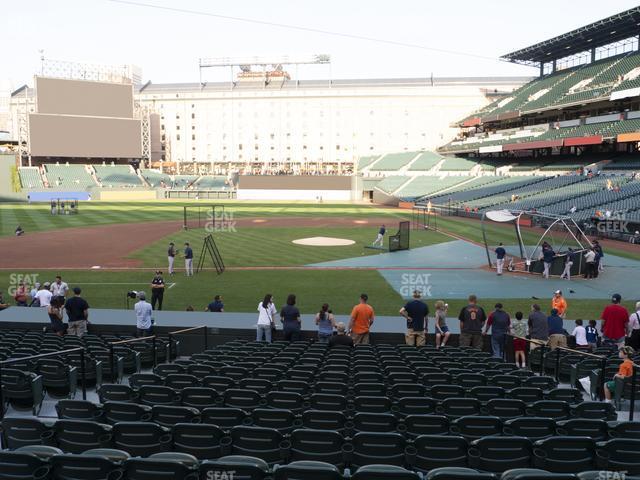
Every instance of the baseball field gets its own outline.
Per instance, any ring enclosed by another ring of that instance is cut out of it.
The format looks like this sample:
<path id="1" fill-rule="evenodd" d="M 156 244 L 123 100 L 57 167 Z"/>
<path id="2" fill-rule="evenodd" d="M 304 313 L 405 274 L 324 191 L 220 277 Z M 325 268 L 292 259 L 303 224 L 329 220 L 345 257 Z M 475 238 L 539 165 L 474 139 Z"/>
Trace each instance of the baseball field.
<path id="1" fill-rule="evenodd" d="M 388 263 L 389 255 L 398 255 L 364 247 L 372 243 L 381 224 L 385 224 L 389 234 L 395 234 L 400 221 L 412 219 L 410 211 L 368 205 L 214 202 L 225 207 L 225 216 L 215 224 L 201 221 L 199 227 L 183 229 L 183 207 L 192 203 L 176 202 L 82 203 L 78 215 L 52 215 L 47 204 L 0 204 L 0 289 L 6 294 L 22 279 L 27 283 L 51 281 L 58 273 L 71 286 L 80 286 L 91 307 L 122 308 L 126 305 L 126 293 L 131 290 L 149 290 L 154 269 L 165 270 L 165 310 L 185 310 L 189 305 L 201 312 L 215 295 L 223 295 L 226 311 L 252 312 L 265 293 L 272 293 L 280 306 L 290 292 L 297 294 L 302 313 L 314 313 L 322 303 L 329 302 L 336 313 L 348 313 L 360 294 L 366 291 L 378 314 L 395 315 L 403 303 L 403 295 L 383 274 L 395 268 Z M 438 217 L 438 230 L 411 230 L 411 248 L 427 252 L 424 262 L 409 267 L 428 270 L 431 265 L 427 247 L 447 244 L 460 239 L 477 244 L 483 241 L 478 221 L 456 217 Z M 194 249 L 196 264 L 201 253 L 203 238 L 211 232 L 226 265 L 225 273 L 218 275 L 209 261 L 204 264 L 208 268 L 192 277 L 184 276 L 183 245 L 188 241 Z M 503 297 L 499 285 L 480 300 L 488 308 L 500 300 L 509 311 L 527 310 L 532 302 L 532 294 L 526 287 L 516 296 Z M 605 301 L 586 294 L 570 303 L 570 318 L 598 318 Z M 632 261 L 640 260 L 640 250 L 634 246 L 612 242 L 605 245 L 607 253 Z M 296 244 L 292 241 L 310 237 L 328 237 L 354 241 L 350 246 L 313 246 Z M 368 267 L 324 266 L 318 264 L 382 255 L 379 266 L 372 257 Z M 179 250 L 174 276 L 166 275 L 167 262 L 166 253 L 169 242 L 174 242 Z M 497 225 L 488 228 L 492 242 L 511 241 L 514 234 L 507 228 Z M 465 268 L 460 282 L 467 293 L 475 293 L 474 267 Z M 464 298 L 442 296 L 454 311 L 464 304 Z M 525 231 L 523 241 L 535 243 L 540 234 Z M 604 274 L 598 284 L 592 283 L 593 288 L 608 289 Z M 27 234 L 15 238 L 14 230 L 19 224 Z M 636 298 L 625 298 L 627 307 L 632 308 Z M 213 202 L 200 201 L 201 208 Z M 446 255 L 457 256 L 455 248 Z"/>

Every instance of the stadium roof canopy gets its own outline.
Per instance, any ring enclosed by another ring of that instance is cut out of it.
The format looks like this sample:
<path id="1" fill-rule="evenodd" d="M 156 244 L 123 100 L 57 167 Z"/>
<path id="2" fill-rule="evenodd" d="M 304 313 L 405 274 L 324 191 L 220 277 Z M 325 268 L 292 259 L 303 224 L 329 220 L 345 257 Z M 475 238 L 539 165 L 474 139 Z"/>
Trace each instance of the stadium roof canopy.
<path id="1" fill-rule="evenodd" d="M 502 56 L 501 59 L 515 63 L 535 66 L 578 53 L 626 39 L 640 34 L 640 7 L 635 7 L 558 36 Z"/>

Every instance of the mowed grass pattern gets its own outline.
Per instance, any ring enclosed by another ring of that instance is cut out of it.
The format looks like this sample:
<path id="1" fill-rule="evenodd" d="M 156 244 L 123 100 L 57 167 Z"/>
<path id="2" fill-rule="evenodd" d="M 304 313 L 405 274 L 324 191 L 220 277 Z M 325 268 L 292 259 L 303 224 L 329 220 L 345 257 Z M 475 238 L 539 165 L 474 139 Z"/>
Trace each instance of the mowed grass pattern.
<path id="1" fill-rule="evenodd" d="M 234 231 L 214 232 L 213 236 L 227 267 L 270 267 L 297 266 L 359 256 L 380 254 L 382 251 L 364 248 L 365 245 L 370 245 L 377 235 L 377 228 L 370 226 L 356 227 L 319 228 L 315 227 L 285 228 L 255 227 L 239 227 Z M 190 243 L 196 256 L 200 256 L 204 236 L 208 233 L 203 229 L 194 229 L 176 233 L 154 243 L 131 256 L 141 260 L 144 265 L 150 267 L 163 266 L 167 264 L 166 252 L 170 241 L 174 242 L 179 250 L 183 251 L 185 241 Z M 292 240 L 318 236 L 343 238 L 355 241 L 354 245 L 328 247 L 310 246 L 294 244 Z M 450 241 L 451 238 L 440 233 L 425 231 L 412 231 L 410 235 L 411 247 L 415 248 Z M 389 226 L 389 234 L 395 233 L 395 227 Z M 208 266 L 212 267 L 211 263 L 207 262 Z"/>
<path id="2" fill-rule="evenodd" d="M 410 218 L 410 212 L 367 205 L 334 204 L 248 203 L 233 201 L 201 201 L 198 205 L 192 202 L 157 201 L 153 202 L 80 202 L 78 215 L 51 215 L 49 205 L 45 203 L 0 203 L 0 236 L 13 235 L 17 225 L 21 225 L 26 232 L 46 231 L 63 228 L 115 224 L 123 224 L 166 221 L 176 221 L 177 229 L 183 225 L 183 208 L 186 205 L 204 206 L 216 204 L 224 205 L 226 214 L 231 214 L 233 219 L 252 217 L 266 218 L 275 217 L 346 217 L 356 219 L 364 219 L 373 217 L 386 218 L 391 222 Z"/>

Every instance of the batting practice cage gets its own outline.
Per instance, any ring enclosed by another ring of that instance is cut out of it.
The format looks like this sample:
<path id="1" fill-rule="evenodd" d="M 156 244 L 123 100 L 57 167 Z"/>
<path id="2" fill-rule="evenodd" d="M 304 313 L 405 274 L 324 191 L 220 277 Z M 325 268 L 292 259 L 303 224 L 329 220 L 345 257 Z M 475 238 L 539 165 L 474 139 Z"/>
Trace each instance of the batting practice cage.
<path id="1" fill-rule="evenodd" d="M 402 221 L 404 222 L 399 222 L 399 228 L 398 232 L 394 235 L 389 236 L 389 252 L 397 251 L 402 250 L 408 250 L 410 247 L 410 228 L 411 222 L 407 221 Z"/>
<path id="2" fill-rule="evenodd" d="M 542 244 L 549 244 L 555 253 L 550 271 L 550 275 L 559 276 L 563 273 L 568 251 L 572 248 L 574 255 L 571 275 L 585 274 L 586 268 L 584 254 L 592 245 L 590 241 L 571 217 L 538 212 L 511 210 L 497 210 L 484 212 L 481 223 L 483 238 L 489 267 L 495 268 L 495 250 L 501 242 L 507 253 L 505 259 L 505 269 L 509 271 L 532 273 L 542 273 L 544 269 L 542 258 Z"/>
<path id="3" fill-rule="evenodd" d="M 208 227 L 213 229 L 224 222 L 225 214 L 225 209 L 224 205 L 188 205 L 183 207 L 183 229 L 203 228 Z"/>

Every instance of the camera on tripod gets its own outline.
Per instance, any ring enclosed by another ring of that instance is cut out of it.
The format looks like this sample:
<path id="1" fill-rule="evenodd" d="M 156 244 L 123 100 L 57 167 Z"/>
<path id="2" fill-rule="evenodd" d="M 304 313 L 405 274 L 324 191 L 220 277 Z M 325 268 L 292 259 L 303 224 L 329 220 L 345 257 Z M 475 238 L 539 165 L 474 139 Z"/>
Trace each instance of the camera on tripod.
<path id="1" fill-rule="evenodd" d="M 137 291 L 128 291 L 126 295 L 128 299 L 129 298 L 132 299 L 136 299 L 138 296 L 139 292 Z"/>

